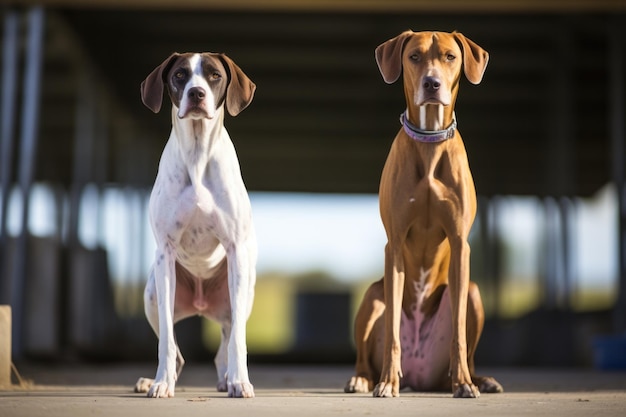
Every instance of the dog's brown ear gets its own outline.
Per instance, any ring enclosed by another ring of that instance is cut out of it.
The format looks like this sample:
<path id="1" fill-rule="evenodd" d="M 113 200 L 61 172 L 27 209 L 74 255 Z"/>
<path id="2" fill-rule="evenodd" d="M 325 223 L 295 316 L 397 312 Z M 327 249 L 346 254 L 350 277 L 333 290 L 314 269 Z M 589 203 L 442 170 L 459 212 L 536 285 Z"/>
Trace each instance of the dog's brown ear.
<path id="1" fill-rule="evenodd" d="M 398 80 L 402 72 L 402 53 L 406 40 L 415 32 L 408 30 L 378 46 L 375 51 L 375 55 L 377 64 L 385 82 L 391 84 Z"/>
<path id="2" fill-rule="evenodd" d="M 180 54 L 174 53 L 164 61 L 151 72 L 141 84 L 141 96 L 143 104 L 155 113 L 160 111 L 162 103 L 165 78 L 171 66 Z"/>
<path id="3" fill-rule="evenodd" d="M 468 80 L 473 84 L 479 84 L 483 77 L 489 58 L 489 54 L 474 42 L 467 38 L 462 34 L 454 31 L 455 38 L 462 48 L 463 54 L 463 60 L 464 72 Z"/>
<path id="4" fill-rule="evenodd" d="M 226 94 L 226 106 L 228 113 L 232 116 L 236 116 L 250 104 L 253 98 L 256 88 L 256 86 L 234 62 L 229 57 L 224 54 L 220 54 L 218 55 L 229 72 L 229 81 Z"/>

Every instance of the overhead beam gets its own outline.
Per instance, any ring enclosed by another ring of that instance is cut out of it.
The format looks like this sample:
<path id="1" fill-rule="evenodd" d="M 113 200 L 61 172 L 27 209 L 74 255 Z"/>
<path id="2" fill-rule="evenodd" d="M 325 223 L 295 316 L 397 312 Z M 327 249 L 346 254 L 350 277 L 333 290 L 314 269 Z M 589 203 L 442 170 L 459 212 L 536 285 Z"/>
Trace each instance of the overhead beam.
<path id="1" fill-rule="evenodd" d="M 21 3 L 32 4 L 40 4 L 47 7 L 113 8 L 134 9 L 172 9 L 237 10 L 292 11 L 345 12 L 365 12 L 394 13 L 407 11 L 422 12 L 583 12 L 626 11 L 626 2 L 619 0 L 510 0 L 506 1 L 498 0 L 387 0 L 287 0 L 171 0 L 22 0 Z"/>

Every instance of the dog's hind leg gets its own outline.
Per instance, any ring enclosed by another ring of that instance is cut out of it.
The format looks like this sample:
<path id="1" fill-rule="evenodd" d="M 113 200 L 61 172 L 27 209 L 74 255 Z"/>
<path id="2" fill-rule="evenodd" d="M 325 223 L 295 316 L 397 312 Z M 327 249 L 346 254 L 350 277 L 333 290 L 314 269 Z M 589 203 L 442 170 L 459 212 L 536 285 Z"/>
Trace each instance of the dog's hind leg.
<path id="1" fill-rule="evenodd" d="M 468 297 L 467 326 L 468 365 L 473 383 L 476 385 L 481 393 L 500 393 L 504 390 L 499 382 L 494 377 L 475 376 L 474 359 L 474 355 L 483 329 L 484 321 L 484 310 L 478 286 L 474 282 L 470 282 Z"/>
<path id="2" fill-rule="evenodd" d="M 371 391 L 374 387 L 374 383 L 379 379 L 381 364 L 377 364 L 377 369 L 375 369 L 374 359 L 380 356 L 376 352 L 380 352 L 381 344 L 383 340 L 383 336 L 382 316 L 385 310 L 384 299 L 383 281 L 379 280 L 371 285 L 365 294 L 355 320 L 355 340 L 357 355 L 355 370 L 355 375 L 348 380 L 344 388 L 344 392 L 349 393 L 365 393 Z"/>

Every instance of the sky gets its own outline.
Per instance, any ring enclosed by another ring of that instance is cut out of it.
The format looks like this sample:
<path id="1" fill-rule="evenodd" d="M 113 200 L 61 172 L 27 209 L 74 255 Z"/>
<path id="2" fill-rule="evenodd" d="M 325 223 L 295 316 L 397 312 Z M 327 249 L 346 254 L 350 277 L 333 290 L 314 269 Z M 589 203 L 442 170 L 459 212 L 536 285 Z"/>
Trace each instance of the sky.
<path id="1" fill-rule="evenodd" d="M 327 271 L 340 280 L 349 281 L 382 276 L 384 263 L 384 248 L 386 237 L 380 218 L 377 195 L 340 195 L 306 194 L 252 193 L 251 200 L 259 247 L 258 269 L 259 273 L 275 271 L 298 273 L 313 269 Z M 615 188 L 607 185 L 590 198 L 575 200 L 576 206 L 573 235 L 577 237 L 572 247 L 574 271 L 581 286 L 606 288 L 615 284 L 617 257 L 617 203 Z M 544 231 L 554 220 L 545 217 L 545 209 L 541 200 L 533 197 L 512 197 L 501 197 L 501 214 L 498 225 L 502 237 L 512 251 L 505 271 L 512 277 L 534 279 L 540 272 L 543 253 L 542 240 Z"/>
<path id="2" fill-rule="evenodd" d="M 294 193 L 264 193 L 254 192 L 250 194 L 259 251 L 257 270 L 259 274 L 279 272 L 293 275 L 313 271 L 324 271 L 342 281 L 350 281 L 379 278 L 383 274 L 385 235 L 379 215 L 377 195 L 302 194 Z M 80 240 L 86 247 L 91 248 L 101 245 L 107 249 L 113 281 L 138 281 L 145 280 L 152 261 L 155 249 L 147 214 L 147 191 L 116 187 L 107 188 L 99 195 L 94 187 L 88 188 L 83 196 L 80 224 Z M 615 187 L 608 185 L 591 198 L 577 199 L 576 213 L 574 258 L 577 280 L 584 286 L 614 287 L 616 279 L 617 251 L 617 200 Z M 531 197 L 502 197 L 502 215 L 499 222 L 501 236 L 506 239 L 512 252 L 508 273 L 515 277 L 536 276 L 542 254 L 541 237 L 549 221 L 544 218 L 545 212 L 541 201 Z M 34 190 L 31 206 L 30 227 L 36 236 L 55 235 L 56 220 L 68 214 L 56 214 L 52 190 L 43 185 L 37 185 Z M 14 236 L 20 231 L 20 194 L 13 191 L 9 207 L 9 233 Z"/>
<path id="3" fill-rule="evenodd" d="M 258 272 L 278 271 L 292 273 L 298 273 L 314 270 L 323 270 L 340 279 L 349 280 L 382 275 L 383 269 L 383 254 L 386 237 L 379 215 L 378 199 L 376 195 L 281 194 L 273 193 L 252 193 L 251 200 L 259 247 Z"/>

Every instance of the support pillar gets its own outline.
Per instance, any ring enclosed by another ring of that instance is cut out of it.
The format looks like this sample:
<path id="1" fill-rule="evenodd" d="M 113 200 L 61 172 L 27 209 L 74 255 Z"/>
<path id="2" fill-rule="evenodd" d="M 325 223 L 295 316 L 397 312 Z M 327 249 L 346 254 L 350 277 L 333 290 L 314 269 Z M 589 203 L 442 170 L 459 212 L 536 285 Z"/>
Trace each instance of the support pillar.
<path id="1" fill-rule="evenodd" d="M 618 266 L 617 270 L 618 288 L 618 295 L 614 310 L 614 329 L 616 333 L 626 333 L 626 170 L 624 166 L 626 162 L 626 150 L 624 124 L 625 107 L 624 102 L 625 89 L 624 80 L 624 52 L 625 48 L 623 24 L 624 18 L 615 16 L 609 27 L 608 65 L 609 69 L 609 121 L 611 140 L 612 166 L 613 181 L 616 187 L 618 198 Z"/>
<path id="2" fill-rule="evenodd" d="M 8 10 L 4 18 L 4 27 L 2 52 L 2 79 L 0 113 L 0 229 L 0 304 L 7 304 L 11 302 L 10 296 L 11 292 L 11 279 L 6 273 L 9 260 L 8 249 L 7 224 L 7 211 L 12 183 L 15 124 L 15 110 L 17 103 L 18 61 L 18 42 L 19 14 L 13 10 Z"/>
<path id="3" fill-rule="evenodd" d="M 30 193 L 35 173 L 37 141 L 39 124 L 40 85 L 42 69 L 43 54 L 44 10 L 40 5 L 29 10 L 27 17 L 28 31 L 25 55 L 25 67 L 23 85 L 23 96 L 20 131 L 20 150 L 18 172 L 18 181 L 22 195 L 22 207 L 21 230 L 16 243 L 15 267 L 12 278 L 11 295 L 11 302 L 13 314 L 13 355 L 19 358 L 22 353 L 23 318 L 24 312 L 24 284 L 27 261 L 28 237 L 28 217 L 30 206 Z"/>

